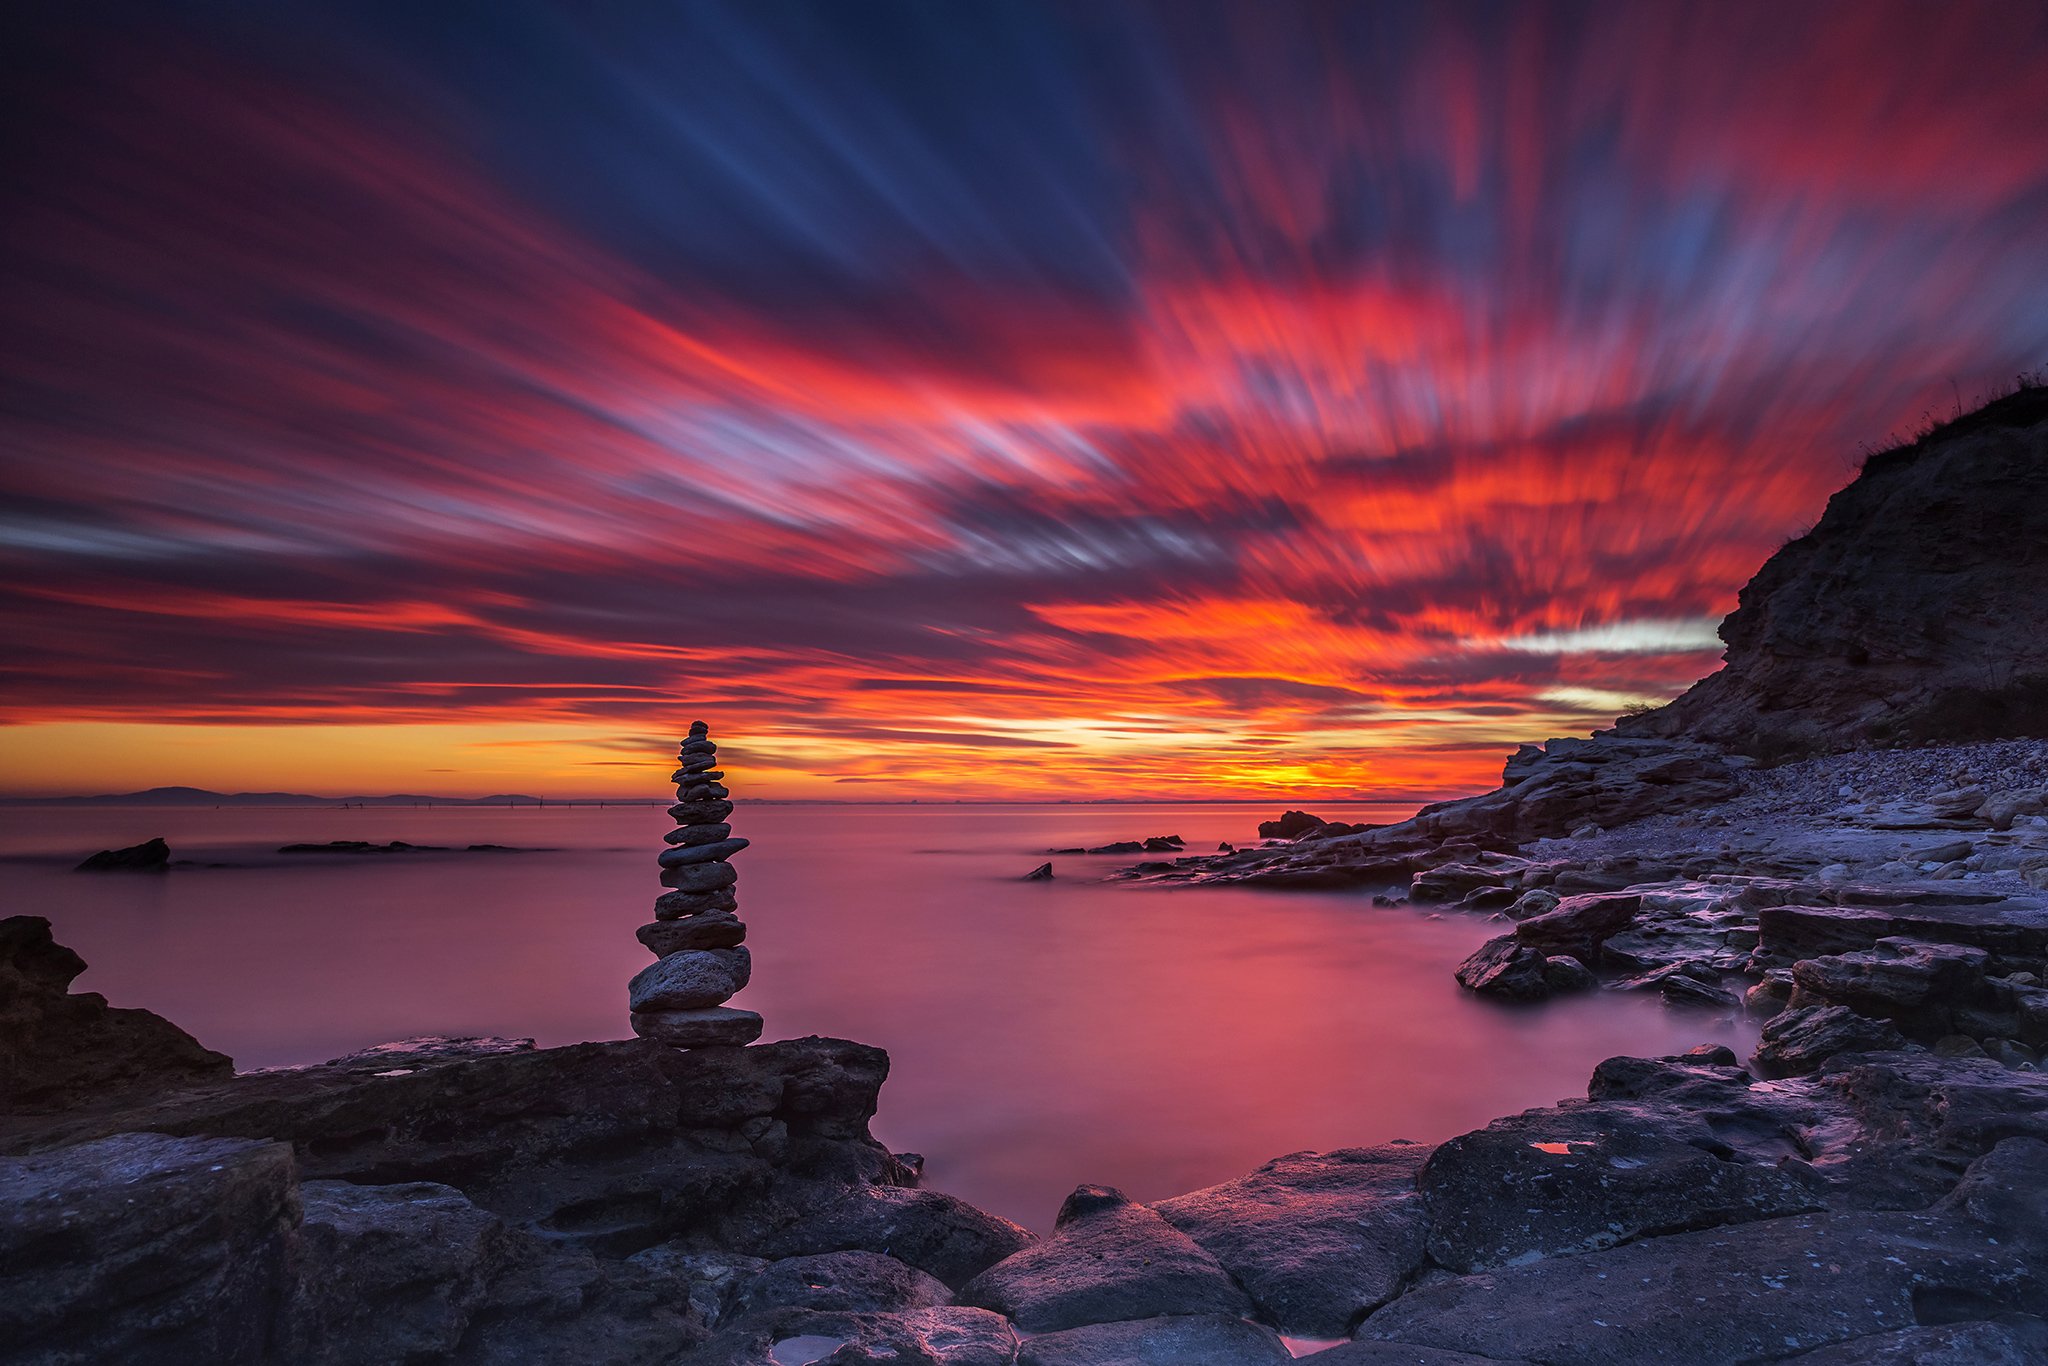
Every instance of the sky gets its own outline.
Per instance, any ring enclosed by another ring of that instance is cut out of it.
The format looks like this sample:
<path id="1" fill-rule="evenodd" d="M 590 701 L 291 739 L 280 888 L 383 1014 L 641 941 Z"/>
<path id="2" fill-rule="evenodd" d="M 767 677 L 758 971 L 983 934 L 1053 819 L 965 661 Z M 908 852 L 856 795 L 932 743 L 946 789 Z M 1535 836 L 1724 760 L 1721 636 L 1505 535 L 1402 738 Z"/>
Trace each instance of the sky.
<path id="1" fill-rule="evenodd" d="M 0 790 L 31 795 L 184 783 L 231 789 L 659 796 L 675 738 L 698 716 L 713 724 L 739 795 L 794 798 L 1424 798 L 1490 787 L 1515 743 L 1593 730 L 1716 667 L 1715 624 L 1765 557 L 1812 522 L 1863 453 L 2048 358 L 2048 9 L 2022 0 L 1943 4 L 895 4 L 242 3 L 27 4 L 0 19 L 0 633 Z"/>

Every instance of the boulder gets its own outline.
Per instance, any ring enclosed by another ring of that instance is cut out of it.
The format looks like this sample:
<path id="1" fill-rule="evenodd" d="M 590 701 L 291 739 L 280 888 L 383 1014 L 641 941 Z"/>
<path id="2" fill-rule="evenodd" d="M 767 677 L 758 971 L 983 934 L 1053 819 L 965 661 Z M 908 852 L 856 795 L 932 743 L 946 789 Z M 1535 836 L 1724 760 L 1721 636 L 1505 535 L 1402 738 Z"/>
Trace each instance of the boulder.
<path id="1" fill-rule="evenodd" d="M 1926 1316 L 1987 1318 L 2040 1306 L 2048 1290 L 2035 1261 L 2038 1238 L 2023 1241 L 1956 1208 L 1920 1213 L 1824 1212 L 1679 1233 L 1574 1256 L 1546 1258 L 1414 1289 L 1365 1320 L 1359 1337 L 1505 1358 L 1602 1366 L 1734 1366 L 1915 1326 Z"/>
<path id="2" fill-rule="evenodd" d="M 1844 1006 L 1811 1005 L 1779 1013 L 1763 1026 L 1758 1047 L 1751 1060 L 1761 1075 L 1773 1078 L 1809 1075 L 1835 1054 L 1857 1052 L 1886 1052 L 1905 1047 L 1907 1041 L 1889 1022 L 1867 1018 Z"/>
<path id="3" fill-rule="evenodd" d="M 953 1293 L 939 1280 L 886 1254 L 863 1251 L 846 1251 L 783 1259 L 769 1264 L 737 1288 L 733 1312 L 744 1315 L 766 1309 L 791 1308 L 858 1313 L 897 1313 L 949 1304 Z"/>
<path id="4" fill-rule="evenodd" d="M 139 1366 L 255 1362 L 265 1354 L 270 1323 L 286 1293 L 299 1198 L 290 1146 L 278 1143 L 129 1133 L 26 1157 L 0 1158 L 0 1329 L 7 1359 L 28 1362 L 123 1362 Z"/>
<path id="5" fill-rule="evenodd" d="M 1275 820 L 1260 822 L 1257 827 L 1257 834 L 1262 839 L 1295 839 L 1304 834 L 1327 824 L 1323 819 L 1298 810 L 1288 810 Z"/>
<path id="6" fill-rule="evenodd" d="M 940 1192 L 886 1186 L 860 1187 L 823 1192 L 819 1199 L 780 1209 L 760 1203 L 735 1213 L 720 1228 L 721 1241 L 729 1248 L 775 1259 L 849 1250 L 884 1252 L 958 1289 L 982 1272 L 1034 1243 L 1034 1236 L 1022 1228 Z"/>
<path id="7" fill-rule="evenodd" d="M 1604 940 L 1633 924 L 1641 909 L 1643 897 L 1635 893 L 1595 893 L 1566 897 L 1552 910 L 1519 921 L 1514 932 L 1517 941 L 1546 955 L 1568 954 L 1587 964 L 1594 961 Z"/>
<path id="8" fill-rule="evenodd" d="M 680 951 L 661 958 L 635 975 L 629 983 L 629 1006 L 635 1012 L 687 1010 L 720 1005 L 746 986 L 751 974 L 751 952 L 743 946 L 726 949 Z"/>
<path id="9" fill-rule="evenodd" d="M 826 1366 L 1014 1366 L 1019 1346 L 1016 1330 L 998 1315 L 972 1307 L 942 1306 L 895 1314 L 868 1314 L 796 1309 L 769 1310 L 739 1318 L 695 1349 L 673 1359 L 677 1366 L 801 1366 L 802 1362 Z"/>
<path id="10" fill-rule="evenodd" d="M 1250 1295 L 1262 1317 L 1287 1333 L 1309 1336 L 1347 1335 L 1365 1313 L 1396 1296 L 1422 1264 L 1425 1241 L 1424 1213 L 1414 1176 L 1430 1150 L 1422 1145 L 1396 1144 L 1379 1147 L 1298 1153 L 1272 1160 L 1245 1177 L 1154 1204 L 1156 1212 L 1209 1253 Z"/>
<path id="11" fill-rule="evenodd" d="M 709 1327 L 718 1327 L 735 1307 L 741 1287 L 772 1263 L 760 1258 L 720 1251 L 697 1249 L 680 1242 L 662 1244 L 633 1253 L 626 1261 L 640 1267 L 669 1284 L 685 1287 L 686 1305 L 691 1314 Z"/>
<path id="12" fill-rule="evenodd" d="M 1590 1105 L 1528 1111 L 1437 1146 L 1417 1177 L 1429 1220 L 1428 1251 L 1433 1261 L 1458 1272 L 1473 1272 L 1542 1256 L 1587 1251 L 1669 1232 L 1764 1219 L 1821 1207 L 1824 1183 L 1802 1170 L 1750 1161 L 1737 1152 L 1717 1156 L 1686 1140 L 1694 1135 L 1645 1107 Z"/>
<path id="13" fill-rule="evenodd" d="M 1288 1364 L 1293 1359 L 1283 1342 L 1269 1329 L 1223 1314 L 1169 1316 L 1085 1326 L 1026 1338 L 1019 1351 L 1016 1366 L 1164 1366 L 1256 1366 L 1260 1363 Z"/>
<path id="14" fill-rule="evenodd" d="M 1871 950 L 1823 956 L 1794 963 L 1792 973 L 1797 989 L 1793 1003 L 1817 1002 L 1844 1005 L 1864 1015 L 1892 1021 L 1907 1035 L 1930 1040 L 1954 1032 L 1958 1011 L 1975 1003 L 1985 992 L 1989 954 L 1981 948 L 1893 938 L 1884 940 Z"/>
<path id="15" fill-rule="evenodd" d="M 982 1273 L 960 1290 L 959 1301 L 1000 1312 L 1028 1332 L 1043 1333 L 1090 1324 L 1171 1314 L 1250 1314 L 1254 1305 L 1213 1256 L 1152 1209 L 1132 1203 L 1111 1187 L 1080 1187 L 1063 1206 L 1052 1238 L 1017 1252 Z"/>
<path id="16" fill-rule="evenodd" d="M 316 1180 L 301 1187 L 305 1217 L 299 1231 L 295 1282 L 284 1312 L 281 1335 L 288 1360 L 339 1366 L 366 1361 L 403 1361 L 443 1355 L 455 1349 L 509 1254 L 511 1234 L 504 1224 L 451 1187 L 430 1183 L 371 1186 Z"/>
<path id="17" fill-rule="evenodd" d="M 97 993 L 68 994 L 68 985 L 87 968 L 83 958 L 55 942 L 47 918 L 15 915 L 0 921 L 0 1093 L 9 1109 L 57 1109 L 127 1093 L 143 1094 L 228 1077 L 233 1073 L 232 1059 L 207 1049 L 169 1021 L 146 1010 L 113 1008 Z"/>
<path id="18" fill-rule="evenodd" d="M 1053 866 L 1049 861 L 1038 866 L 1024 876 L 1022 880 L 1039 881 L 1054 880 Z"/>
<path id="19" fill-rule="evenodd" d="M 1455 975 L 1461 985 L 1478 993 L 1508 1000 L 1529 1002 L 1547 999 L 1552 990 L 1546 977 L 1546 956 L 1540 951 L 1522 944 L 1513 933 L 1489 940 L 1459 965 Z"/>
<path id="20" fill-rule="evenodd" d="M 139 871 L 152 872 L 168 870 L 170 848 L 164 838 L 156 837 L 134 846 L 96 852 L 76 865 L 75 871 Z"/>

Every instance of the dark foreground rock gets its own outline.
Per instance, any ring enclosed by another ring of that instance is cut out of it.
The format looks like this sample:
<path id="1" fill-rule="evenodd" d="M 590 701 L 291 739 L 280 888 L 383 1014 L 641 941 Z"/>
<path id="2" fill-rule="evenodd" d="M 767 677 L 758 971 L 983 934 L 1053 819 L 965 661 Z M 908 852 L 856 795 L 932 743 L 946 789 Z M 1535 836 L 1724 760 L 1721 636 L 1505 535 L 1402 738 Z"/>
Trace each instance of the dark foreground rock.
<path id="1" fill-rule="evenodd" d="M 985 1271 L 961 1289 L 960 1301 L 1001 1312 L 1028 1332 L 1048 1332 L 1090 1324 L 1169 1315 L 1250 1314 L 1254 1305 L 1214 1256 L 1151 1209 L 1133 1203 L 1110 1187 L 1082 1187 L 1067 1199 L 1052 1239 L 1023 1249 Z"/>
<path id="2" fill-rule="evenodd" d="M 68 993 L 69 983 L 87 968 L 83 958 L 54 941 L 47 918 L 16 915 L 0 921 L 0 1095 L 9 1111 L 40 1107 L 59 1108 L 88 1098 L 153 1092 L 232 1074 L 232 1060 L 205 1048 L 172 1023 L 146 1010 L 112 1008 L 99 993 Z"/>
<path id="3" fill-rule="evenodd" d="M 2010 1139 L 1974 1165 L 1957 1193 L 1925 1213 L 1822 1213 L 1667 1236 L 1601 1252 L 1542 1260 L 1417 1289 L 1367 1319 L 1360 1336 L 1492 1356 L 1604 1366 L 1708 1366 L 1785 1358 L 1801 1351 L 1897 1330 L 2039 1310 L 2048 1303 L 2048 1283 L 2038 1269 L 2048 1223 L 2048 1144 Z"/>
<path id="4" fill-rule="evenodd" d="M 1023 1343 L 1017 1358 L 1018 1366 L 1166 1366 L 1254 1366 L 1265 1362 L 1286 1363 L 1293 1358 L 1275 1333 L 1227 1314 L 1167 1316 L 1082 1327 L 1032 1337 Z"/>
<path id="5" fill-rule="evenodd" d="M 1241 1179 L 1156 1203 L 1157 1213 L 1203 1248 L 1249 1293 L 1262 1317 L 1306 1336 L 1347 1334 L 1366 1313 L 1397 1295 L 1423 1264 L 1426 1220 L 1414 1176 L 1431 1150 L 1418 1144 L 1395 1144 L 1380 1147 L 1294 1154 L 1276 1159 Z"/>
<path id="6" fill-rule="evenodd" d="M 53 1153 L 0 1161 L 0 1340 L 0 1356 L 10 1361 L 171 1363 L 256 1360 L 268 1348 L 272 1325 L 286 1300 L 299 1202 L 291 1149 L 280 1143 L 125 1134 Z"/>

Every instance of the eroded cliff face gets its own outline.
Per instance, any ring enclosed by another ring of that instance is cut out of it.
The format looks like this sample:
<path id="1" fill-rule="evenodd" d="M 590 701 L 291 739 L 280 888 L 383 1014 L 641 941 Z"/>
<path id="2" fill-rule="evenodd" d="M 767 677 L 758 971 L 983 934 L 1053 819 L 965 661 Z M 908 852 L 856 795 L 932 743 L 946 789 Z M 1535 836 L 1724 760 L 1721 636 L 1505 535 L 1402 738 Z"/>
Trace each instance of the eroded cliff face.
<path id="1" fill-rule="evenodd" d="M 2048 735 L 2048 387 L 2035 386 L 1996 401 L 1903 448 L 1872 457 L 1856 479 L 1833 497 L 1817 526 L 1776 553 L 1746 587 L 1719 632 L 1728 645 L 1725 666 L 1664 708 L 1620 723 L 1624 736 L 1682 736 L 1769 758 L 1905 743 Z"/>

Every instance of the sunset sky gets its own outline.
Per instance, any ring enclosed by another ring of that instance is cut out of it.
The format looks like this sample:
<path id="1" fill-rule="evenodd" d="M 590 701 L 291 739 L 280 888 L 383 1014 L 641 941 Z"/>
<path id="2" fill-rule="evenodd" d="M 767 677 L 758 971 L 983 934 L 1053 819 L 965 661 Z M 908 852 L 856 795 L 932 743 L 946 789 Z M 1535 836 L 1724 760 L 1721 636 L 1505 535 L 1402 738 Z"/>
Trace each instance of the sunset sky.
<path id="1" fill-rule="evenodd" d="M 2048 10 L 2035 3 L 1474 5 L 762 3 L 592 6 L 520 2 L 30 4 L 0 20 L 7 158 L 0 214 L 0 789 L 25 794 L 148 787 L 660 796 L 674 737 L 708 719 L 741 795 L 791 797 L 1432 796 L 1489 786 L 1514 742 L 1586 731 L 1715 667 L 1713 628 L 1744 580 L 1852 474 L 1858 452 L 2048 358 Z"/>

